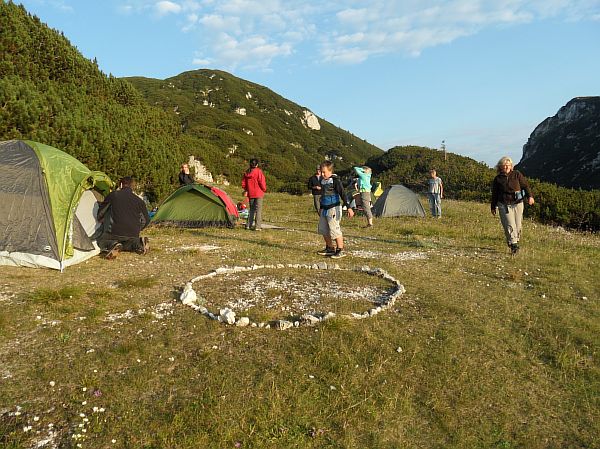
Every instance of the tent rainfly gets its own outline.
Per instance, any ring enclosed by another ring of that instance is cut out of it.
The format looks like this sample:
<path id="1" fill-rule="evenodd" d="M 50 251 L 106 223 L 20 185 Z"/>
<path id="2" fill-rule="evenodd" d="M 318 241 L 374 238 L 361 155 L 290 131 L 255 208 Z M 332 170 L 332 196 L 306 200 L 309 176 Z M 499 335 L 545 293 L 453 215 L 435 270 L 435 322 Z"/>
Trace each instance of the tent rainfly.
<path id="1" fill-rule="evenodd" d="M 199 184 L 189 184 L 181 187 L 165 199 L 152 219 L 152 224 L 191 228 L 212 227 L 233 227 L 238 216 L 237 209 L 224 191 Z"/>
<path id="2" fill-rule="evenodd" d="M 372 212 L 375 217 L 389 217 L 410 216 L 425 217 L 425 212 L 417 195 L 405 186 L 401 185 L 393 185 L 385 189 L 385 190 L 372 207 Z"/>
<path id="3" fill-rule="evenodd" d="M 113 183 L 106 174 L 96 171 L 91 171 L 77 159 L 53 147 L 32 141 L 14 140 L 0 143 L 0 265 L 36 267 L 46 267 L 61 270 L 68 266 L 79 263 L 100 252 L 92 237 L 100 225 L 95 218 L 99 200 L 109 193 Z"/>

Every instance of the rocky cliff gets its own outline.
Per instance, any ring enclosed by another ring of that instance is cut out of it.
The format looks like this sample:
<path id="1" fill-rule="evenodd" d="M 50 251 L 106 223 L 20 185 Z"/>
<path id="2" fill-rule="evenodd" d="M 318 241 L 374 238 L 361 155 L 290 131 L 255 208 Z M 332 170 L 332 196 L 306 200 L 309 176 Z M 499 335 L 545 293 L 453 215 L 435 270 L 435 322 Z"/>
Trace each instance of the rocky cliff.
<path id="1" fill-rule="evenodd" d="M 536 127 L 523 148 L 523 156 L 517 167 L 524 172 L 527 176 L 569 187 L 589 189 L 600 189 L 600 97 L 578 97 L 569 101 L 565 106 L 561 107 L 556 115 L 545 120 Z"/>

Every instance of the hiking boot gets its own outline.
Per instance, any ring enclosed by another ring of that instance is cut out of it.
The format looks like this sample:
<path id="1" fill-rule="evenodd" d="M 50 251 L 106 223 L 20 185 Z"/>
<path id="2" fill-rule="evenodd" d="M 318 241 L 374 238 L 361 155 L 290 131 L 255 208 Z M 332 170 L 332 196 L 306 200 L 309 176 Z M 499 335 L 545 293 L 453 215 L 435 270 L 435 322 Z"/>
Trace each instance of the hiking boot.
<path id="1" fill-rule="evenodd" d="M 326 247 L 325 249 L 317 252 L 318 255 L 325 256 L 333 256 L 336 252 L 337 251 L 333 248 Z"/>
<path id="2" fill-rule="evenodd" d="M 330 256 L 332 259 L 336 259 L 346 257 L 346 254 L 342 248 L 337 248 L 335 252 L 335 253 Z"/>
<path id="3" fill-rule="evenodd" d="M 139 254 L 144 255 L 148 253 L 150 248 L 149 244 L 149 240 L 148 237 L 143 237 L 142 239 L 141 237 L 142 248 L 141 248 L 136 252 Z"/>
<path id="4" fill-rule="evenodd" d="M 510 245 L 511 253 L 512 256 L 516 256 L 517 255 L 519 251 L 519 247 L 517 243 L 515 243 Z"/>
<path id="5" fill-rule="evenodd" d="M 123 248 L 123 244 L 116 242 L 105 255 L 104 258 L 108 260 L 112 260 L 116 259 L 116 258 L 122 249 Z"/>

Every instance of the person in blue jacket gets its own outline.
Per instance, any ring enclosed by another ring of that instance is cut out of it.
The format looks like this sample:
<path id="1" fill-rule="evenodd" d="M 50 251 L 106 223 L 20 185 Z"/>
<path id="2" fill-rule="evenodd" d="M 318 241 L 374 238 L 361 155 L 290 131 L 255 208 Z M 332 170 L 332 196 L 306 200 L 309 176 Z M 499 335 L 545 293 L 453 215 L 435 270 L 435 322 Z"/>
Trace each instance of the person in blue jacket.
<path id="1" fill-rule="evenodd" d="M 365 214 L 367 218 L 367 226 L 369 227 L 373 226 L 373 218 L 371 210 L 371 176 L 372 172 L 370 167 L 359 167 L 357 166 L 353 168 L 358 177 L 358 188 L 360 196 L 363 209 Z"/>

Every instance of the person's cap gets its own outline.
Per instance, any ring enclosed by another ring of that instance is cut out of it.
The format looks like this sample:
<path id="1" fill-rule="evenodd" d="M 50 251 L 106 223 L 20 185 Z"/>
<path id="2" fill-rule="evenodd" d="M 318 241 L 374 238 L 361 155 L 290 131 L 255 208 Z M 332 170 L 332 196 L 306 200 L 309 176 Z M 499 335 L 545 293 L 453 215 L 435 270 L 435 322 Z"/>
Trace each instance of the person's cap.
<path id="1" fill-rule="evenodd" d="M 316 170 L 321 170 L 321 165 L 317 165 Z"/>

